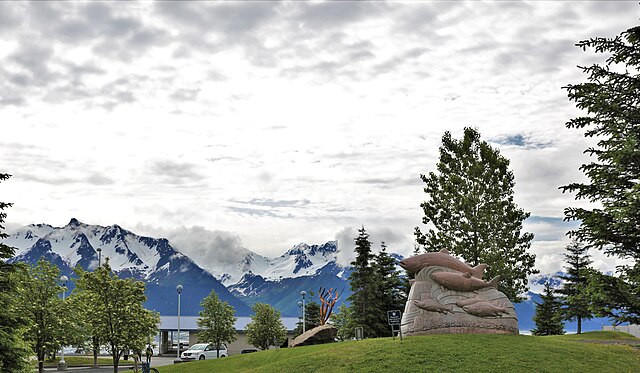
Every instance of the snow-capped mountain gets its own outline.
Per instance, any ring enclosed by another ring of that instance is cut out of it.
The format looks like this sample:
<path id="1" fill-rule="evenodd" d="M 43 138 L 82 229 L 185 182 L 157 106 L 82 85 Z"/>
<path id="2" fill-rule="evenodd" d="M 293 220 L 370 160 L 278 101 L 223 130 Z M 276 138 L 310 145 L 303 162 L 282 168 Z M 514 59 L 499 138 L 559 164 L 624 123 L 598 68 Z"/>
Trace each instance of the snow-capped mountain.
<path id="1" fill-rule="evenodd" d="M 43 224 L 26 226 L 7 238 L 3 243 L 17 248 L 14 261 L 28 261 L 34 256 L 40 256 L 46 253 L 59 256 L 68 267 L 73 268 L 78 265 L 89 270 L 94 269 L 98 264 L 99 257 L 98 248 L 102 251 L 101 256 L 104 261 L 109 260 L 110 267 L 116 272 L 128 272 L 133 277 L 140 279 L 147 279 L 157 270 L 166 271 L 171 259 L 181 259 L 186 257 L 172 249 L 166 240 L 158 240 L 147 237 L 140 237 L 116 225 L 106 227 L 83 224 L 76 219 L 72 219 L 65 227 L 57 228 Z"/>
<path id="2" fill-rule="evenodd" d="M 528 280 L 529 292 L 539 294 L 544 294 L 544 289 L 545 283 L 549 282 L 552 288 L 558 288 L 562 283 L 562 279 L 559 277 L 561 276 L 567 275 L 563 272 L 560 271 L 552 274 L 538 274 L 530 276 Z"/>
<path id="3" fill-rule="evenodd" d="M 343 302 L 349 295 L 349 285 L 347 281 L 350 270 L 338 264 L 337 257 L 338 249 L 336 240 L 319 245 L 297 244 L 278 257 L 268 258 L 255 253 L 248 250 L 239 262 L 222 268 L 209 268 L 210 272 L 217 275 L 218 279 L 225 284 L 231 293 L 248 304 L 253 304 L 257 302 L 268 303 L 280 310 L 283 316 L 295 316 L 299 313 L 298 304 L 300 291 L 305 290 L 310 296 L 309 301 L 319 301 L 314 294 L 318 292 L 320 286 L 337 289 L 343 289 L 344 293 L 337 305 Z"/>
<path id="4" fill-rule="evenodd" d="M 87 270 L 93 270 L 98 264 L 98 248 L 100 248 L 103 264 L 108 257 L 111 268 L 122 277 L 132 277 L 146 282 L 148 300 L 145 307 L 159 311 L 163 315 L 175 315 L 177 310 L 175 285 L 183 284 L 181 314 L 186 315 L 198 315 L 201 300 L 214 290 L 220 298 L 233 306 L 238 316 L 245 316 L 251 313 L 249 305 L 259 302 L 271 304 L 285 316 L 297 316 L 300 312 L 298 305 L 301 289 L 308 293 L 307 302 L 317 301 L 318 287 L 332 288 L 344 291 L 336 308 L 351 294 L 348 279 L 351 269 L 340 265 L 337 259 L 339 249 L 335 240 L 319 245 L 297 244 L 278 257 L 268 258 L 246 249 L 241 249 L 241 260 L 230 264 L 219 263 L 219 267 L 203 269 L 188 257 L 173 248 L 169 240 L 139 236 L 117 225 L 107 227 L 84 224 L 73 218 L 65 227 L 55 227 L 45 224 L 27 225 L 12 234 L 2 242 L 16 248 L 15 256 L 9 262 L 19 261 L 34 264 L 41 258 L 56 264 L 64 275 L 74 278 L 73 268 L 79 266 Z M 549 281 L 554 288 L 560 285 L 562 272 L 532 276 L 529 280 L 530 290 L 525 301 L 515 304 L 521 330 L 530 330 L 535 326 L 532 319 L 545 282 Z M 611 320 L 599 318 L 583 321 L 583 330 L 598 330 L 603 325 L 611 325 Z M 575 330 L 575 323 L 565 323 L 565 329 L 569 331 Z M 394 253 L 389 254 L 398 261 L 404 258 Z"/>
<path id="5" fill-rule="evenodd" d="M 65 227 L 54 227 L 46 224 L 28 225 L 18 230 L 2 242 L 17 249 L 10 262 L 26 262 L 34 265 L 41 257 L 56 264 L 63 274 L 74 277 L 73 268 L 79 266 L 86 270 L 95 269 L 98 264 L 100 248 L 103 264 L 108 260 L 111 267 L 119 276 L 141 280 L 147 282 L 148 296 L 147 307 L 168 315 L 177 313 L 175 285 L 180 284 L 184 286 L 183 297 L 193 297 L 198 302 L 184 302 L 182 313 L 196 315 L 199 309 L 199 302 L 214 289 L 219 297 L 234 306 L 238 315 L 246 315 L 251 312 L 246 304 L 232 295 L 213 275 L 198 266 L 195 262 L 172 247 L 168 240 L 139 236 L 116 225 L 106 227 L 83 224 L 76 219 L 72 219 Z"/>
<path id="6" fill-rule="evenodd" d="M 241 284 L 247 274 L 260 277 L 266 280 L 276 281 L 281 279 L 315 275 L 331 262 L 337 265 L 337 254 L 338 250 L 336 241 L 330 241 L 321 245 L 310 245 L 303 243 L 296 245 L 277 258 L 268 258 L 246 249 L 245 254 L 239 262 L 207 269 L 213 274 L 226 286 Z"/>

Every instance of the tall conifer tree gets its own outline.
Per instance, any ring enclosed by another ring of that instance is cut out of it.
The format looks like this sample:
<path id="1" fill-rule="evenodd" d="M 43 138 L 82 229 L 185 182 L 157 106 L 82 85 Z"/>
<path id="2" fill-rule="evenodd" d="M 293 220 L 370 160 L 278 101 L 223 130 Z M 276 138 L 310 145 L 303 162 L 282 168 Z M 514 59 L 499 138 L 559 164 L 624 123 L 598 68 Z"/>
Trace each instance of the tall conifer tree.
<path id="1" fill-rule="evenodd" d="M 640 26 L 635 26 L 613 38 L 594 38 L 579 42 L 576 46 L 609 55 L 605 63 L 580 68 L 588 77 L 588 82 L 567 86 L 569 99 L 576 102 L 577 107 L 585 111 L 585 115 L 572 119 L 565 124 L 567 128 L 584 130 L 584 136 L 598 140 L 596 146 L 586 149 L 585 153 L 596 157 L 593 161 L 580 167 L 590 181 L 582 183 L 573 183 L 559 188 L 566 192 L 576 192 L 575 198 L 599 203 L 592 208 L 572 207 L 565 209 L 565 219 L 580 221 L 580 226 L 569 234 L 592 248 L 629 260 L 629 264 L 618 268 L 619 276 L 593 275 L 590 281 L 589 291 L 600 315 L 614 318 L 618 322 L 640 323 L 640 106 L 638 100 L 640 96 Z"/>
<path id="2" fill-rule="evenodd" d="M 10 258 L 14 255 L 14 248 L 0 242 L 0 372 L 17 372 L 30 371 L 31 367 L 27 364 L 27 359 L 29 352 L 25 342 L 21 337 L 24 331 L 21 326 L 25 324 L 25 321 L 17 310 L 16 296 L 18 289 L 18 283 L 16 273 L 16 264 L 9 264 L 4 261 Z M 8 236 L 4 231 L 4 220 L 7 216 L 5 209 L 13 205 L 10 203 L 0 202 L 0 240 L 7 238 Z M 0 173 L 0 182 L 9 179 L 12 175 Z"/>
<path id="3" fill-rule="evenodd" d="M 384 335 L 388 333 L 389 328 L 386 317 L 386 311 L 393 310 L 402 310 L 406 301 L 406 286 L 396 267 L 396 260 L 388 254 L 386 244 L 382 241 L 380 252 L 375 255 L 373 266 L 378 278 L 380 288 L 378 292 L 380 299 L 381 311 L 380 315 L 382 327 L 379 335 Z"/>
<path id="4" fill-rule="evenodd" d="M 362 327 L 366 337 L 373 337 L 377 336 L 377 331 L 375 327 L 379 322 L 379 314 L 381 311 L 377 302 L 378 298 L 376 292 L 379 286 L 372 263 L 374 256 L 372 252 L 368 234 L 363 226 L 359 231 L 359 235 L 355 239 L 355 248 L 356 256 L 355 260 L 351 263 L 353 269 L 349 279 L 352 294 L 347 298 L 350 303 L 351 313 L 350 324 L 354 327 Z"/>
<path id="5" fill-rule="evenodd" d="M 536 327 L 532 330 L 532 334 L 537 336 L 556 335 L 564 334 L 564 327 L 561 306 L 562 304 L 556 296 L 555 297 L 554 291 L 549 282 L 545 282 L 544 292 L 541 296 L 542 303 L 535 302 L 536 306 L 535 314 L 533 319 L 535 323 Z"/>
<path id="6" fill-rule="evenodd" d="M 463 139 L 455 140 L 448 131 L 443 135 L 437 171 L 420 176 L 425 184 L 424 190 L 429 199 L 421 204 L 424 212 L 423 223 L 430 226 L 424 235 L 419 227 L 415 228 L 416 241 L 428 251 L 438 251 L 445 248 L 473 266 L 483 263 L 489 264 L 485 276 L 489 278 L 500 275 L 502 280 L 498 289 L 515 302 L 523 300 L 521 295 L 527 291 L 528 275 L 539 272 L 534 268 L 535 255 L 528 252 L 533 238 L 532 233 L 522 233 L 522 223 L 530 215 L 514 203 L 514 174 L 509 169 L 509 161 L 486 142 L 480 140 L 480 132 L 471 128 L 465 128 Z"/>
<path id="7" fill-rule="evenodd" d="M 590 319 L 593 317 L 587 292 L 588 276 L 591 270 L 590 265 L 592 262 L 585 246 L 574 239 L 566 248 L 567 252 L 564 256 L 566 264 L 565 269 L 567 274 L 559 277 L 564 281 L 562 285 L 557 291 L 564 303 L 563 312 L 564 319 L 568 321 L 577 320 L 577 333 L 580 334 L 582 330 L 582 319 Z"/>

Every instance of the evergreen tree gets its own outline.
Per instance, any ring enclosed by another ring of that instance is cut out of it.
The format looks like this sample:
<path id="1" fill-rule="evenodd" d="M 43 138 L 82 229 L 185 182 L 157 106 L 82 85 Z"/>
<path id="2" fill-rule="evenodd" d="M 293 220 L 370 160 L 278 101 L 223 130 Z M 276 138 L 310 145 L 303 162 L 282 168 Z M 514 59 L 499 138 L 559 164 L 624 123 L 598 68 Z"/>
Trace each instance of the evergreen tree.
<path id="1" fill-rule="evenodd" d="M 16 296 L 18 288 L 18 280 L 16 274 L 17 265 L 4 262 L 14 255 L 14 248 L 0 242 L 0 373 L 11 372 L 28 372 L 32 369 L 28 364 L 27 359 L 29 355 L 29 351 L 25 342 L 21 337 L 25 331 L 23 327 L 26 321 L 16 309 L 17 305 Z M 8 236 L 4 231 L 4 219 L 8 216 L 3 210 L 11 206 L 11 203 L 0 202 L 0 240 L 7 238 Z M 8 179 L 12 175 L 0 173 L 0 182 Z"/>
<path id="2" fill-rule="evenodd" d="M 201 342 L 211 343 L 217 346 L 217 357 L 220 358 L 220 351 L 219 347 L 224 342 L 233 342 L 236 338 L 235 321 L 236 323 L 235 309 L 226 302 L 221 301 L 213 290 L 201 303 L 202 309 L 199 313 L 199 318 L 197 321 L 198 329 L 198 340 Z"/>
<path id="3" fill-rule="evenodd" d="M 590 319 L 593 317 L 587 292 L 588 277 L 591 270 L 590 265 L 592 263 L 586 247 L 574 239 L 566 248 L 568 252 L 563 255 L 567 264 L 564 268 L 566 269 L 566 275 L 560 277 L 563 281 L 562 285 L 556 292 L 562 295 L 561 299 L 564 304 L 563 311 L 564 320 L 570 321 L 577 320 L 577 333 L 580 334 L 582 330 L 582 319 Z"/>
<path id="4" fill-rule="evenodd" d="M 78 267 L 76 273 L 78 277 L 76 287 L 72 295 L 91 335 L 95 337 L 106 346 L 112 356 L 114 373 L 118 372 L 119 362 L 125 351 L 143 351 L 150 337 L 154 335 L 160 320 L 157 313 L 144 309 L 143 304 L 146 300 L 144 283 L 133 279 L 121 279 L 113 273 L 107 261 L 93 272 L 87 272 Z"/>
<path id="5" fill-rule="evenodd" d="M 250 323 L 246 327 L 247 342 L 252 345 L 264 350 L 268 349 L 271 346 L 279 346 L 286 338 L 286 329 L 280 317 L 280 312 L 275 309 L 270 305 L 261 303 L 255 303 L 252 308 L 254 315 Z"/>
<path id="6" fill-rule="evenodd" d="M 375 326 L 377 336 L 387 336 L 390 330 L 388 323 L 386 312 L 390 310 L 403 310 L 406 299 L 405 286 L 399 272 L 396 268 L 396 260 L 386 252 L 387 245 L 382 241 L 380 252 L 375 255 L 373 266 L 379 288 L 377 294 L 379 298 L 377 302 L 381 307 L 378 321 Z"/>
<path id="7" fill-rule="evenodd" d="M 568 96 L 585 115 L 572 119 L 566 123 L 567 128 L 584 130 L 584 136 L 597 139 L 597 145 L 584 151 L 591 156 L 595 156 L 595 160 L 580 167 L 590 181 L 583 183 L 574 183 L 560 187 L 565 192 L 576 192 L 575 199 L 585 199 L 599 205 L 590 209 L 572 207 L 565 209 L 565 220 L 578 220 L 581 226 L 569 233 L 588 247 L 603 251 L 607 254 L 630 260 L 631 264 L 618 268 L 619 277 L 596 275 L 591 278 L 589 292 L 593 296 L 600 315 L 612 317 L 618 322 L 640 323 L 640 117 L 640 106 L 638 102 L 640 95 L 640 26 L 635 26 L 613 38 L 593 38 L 575 44 L 584 50 L 590 49 L 608 55 L 605 65 L 595 64 L 581 68 L 588 77 L 588 82 L 567 86 Z"/>
<path id="8" fill-rule="evenodd" d="M 349 277 L 351 292 L 353 293 L 346 299 L 350 302 L 351 314 L 350 324 L 354 327 L 362 327 L 364 332 L 365 337 L 375 337 L 379 335 L 376 327 L 379 323 L 381 313 L 384 313 L 377 301 L 379 298 L 376 293 L 379 288 L 378 278 L 372 265 L 373 257 L 368 233 L 367 235 L 364 225 L 359 231 L 359 235 L 355 238 L 356 248 L 355 246 L 356 257 L 352 264 L 352 272 Z"/>
<path id="9" fill-rule="evenodd" d="M 305 331 L 312 329 L 320 325 L 320 306 L 316 301 L 312 301 L 305 304 Z M 294 332 L 294 338 L 303 333 L 302 332 L 302 321 L 301 319 L 296 325 Z M 313 294 L 310 291 L 309 294 Z"/>
<path id="10" fill-rule="evenodd" d="M 530 214 L 518 208 L 514 201 L 513 188 L 515 184 L 513 172 L 508 169 L 509 161 L 485 141 L 481 141 L 479 132 L 471 128 L 465 128 L 462 140 L 453 139 L 450 132 L 445 132 L 440 149 L 440 159 L 437 165 L 437 171 L 421 176 L 429 199 L 421 204 L 424 212 L 423 223 L 431 226 L 424 235 L 419 227 L 415 228 L 416 241 L 428 251 L 436 251 L 446 248 L 472 266 L 485 263 L 489 266 L 485 275 L 488 279 L 500 274 L 501 280 L 499 289 L 515 302 L 523 300 L 522 294 L 526 292 L 528 275 L 539 272 L 534 269 L 535 255 L 528 252 L 533 237 L 532 233 L 521 233 L 523 222 Z"/>
<path id="11" fill-rule="evenodd" d="M 305 330 L 309 330 L 314 328 L 320 325 L 320 304 L 314 301 L 310 301 L 312 302 L 306 303 L 305 318 Z"/>
<path id="12" fill-rule="evenodd" d="M 535 314 L 533 319 L 535 323 L 536 327 L 532 330 L 532 334 L 537 336 L 556 335 L 564 334 L 562 310 L 561 308 L 562 304 L 556 296 L 549 282 L 545 282 L 544 294 L 541 295 L 542 303 L 535 302 L 536 306 Z"/>

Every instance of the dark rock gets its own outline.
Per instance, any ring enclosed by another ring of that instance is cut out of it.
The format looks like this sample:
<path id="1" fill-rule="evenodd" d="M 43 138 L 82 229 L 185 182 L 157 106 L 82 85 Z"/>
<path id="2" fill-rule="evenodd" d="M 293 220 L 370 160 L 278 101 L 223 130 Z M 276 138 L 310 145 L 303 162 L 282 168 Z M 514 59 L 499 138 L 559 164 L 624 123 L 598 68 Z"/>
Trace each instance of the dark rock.
<path id="1" fill-rule="evenodd" d="M 291 342 L 290 347 L 329 343 L 335 342 L 335 338 L 337 334 L 337 329 L 334 325 L 326 324 L 314 328 L 309 330 L 302 334 L 297 337 Z"/>

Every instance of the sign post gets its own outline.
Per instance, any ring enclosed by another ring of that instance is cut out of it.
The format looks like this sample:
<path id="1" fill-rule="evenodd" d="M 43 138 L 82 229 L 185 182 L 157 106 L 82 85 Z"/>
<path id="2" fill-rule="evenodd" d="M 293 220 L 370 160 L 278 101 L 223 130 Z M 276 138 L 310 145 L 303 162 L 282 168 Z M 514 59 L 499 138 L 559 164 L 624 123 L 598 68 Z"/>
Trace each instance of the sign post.
<path id="1" fill-rule="evenodd" d="M 401 342 L 402 340 L 401 324 L 402 312 L 399 310 L 390 310 L 392 311 L 387 311 L 388 323 L 391 327 L 392 337 L 395 341 L 395 325 L 397 325 Z"/>

